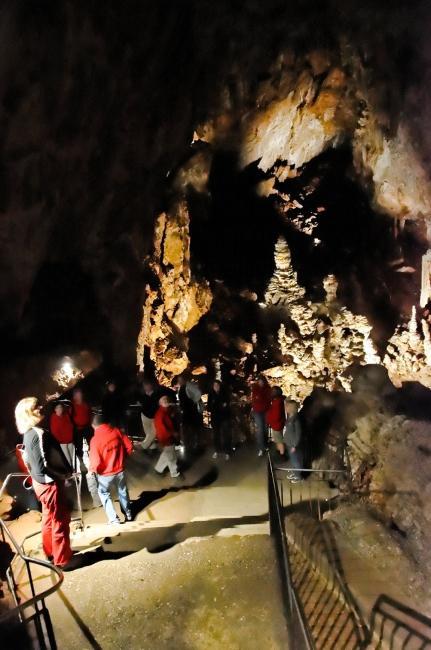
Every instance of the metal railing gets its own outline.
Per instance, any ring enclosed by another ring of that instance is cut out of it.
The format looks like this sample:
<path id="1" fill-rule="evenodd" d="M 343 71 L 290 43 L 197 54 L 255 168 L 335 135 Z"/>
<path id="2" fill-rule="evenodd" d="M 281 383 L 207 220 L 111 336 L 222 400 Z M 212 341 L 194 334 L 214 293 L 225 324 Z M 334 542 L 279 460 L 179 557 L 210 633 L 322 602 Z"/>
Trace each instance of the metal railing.
<path id="1" fill-rule="evenodd" d="M 340 496 L 351 496 L 351 484 L 349 472 L 345 470 L 302 468 L 296 469 L 273 466 L 275 476 L 280 496 L 282 508 L 299 504 L 307 503 L 310 514 L 321 521 L 324 513 L 333 508 Z M 297 482 L 293 477 L 299 473 L 301 480 Z"/>
<path id="2" fill-rule="evenodd" d="M 268 484 L 270 528 L 276 549 L 291 648 L 311 650 L 332 648 L 355 649 L 374 648 L 378 650 L 431 650 L 431 620 L 425 616 L 383 594 L 379 596 L 372 610 L 370 620 L 365 622 L 345 580 L 330 521 L 323 520 L 323 514 L 338 504 L 341 499 L 351 496 L 353 491 L 349 470 L 276 468 L 268 453 Z M 307 480 L 297 481 L 298 473 Z"/>
<path id="3" fill-rule="evenodd" d="M 314 650 L 314 645 L 304 612 L 297 597 L 292 581 L 287 539 L 286 534 L 281 503 L 274 468 L 269 453 L 268 455 L 268 492 L 270 532 L 275 544 L 281 582 L 281 588 L 285 615 L 290 643 L 290 648 L 297 650 Z"/>
<path id="4" fill-rule="evenodd" d="M 385 595 L 381 595 L 377 600 L 372 609 L 370 625 L 371 631 L 371 644 L 373 648 L 391 650 L 431 650 L 431 619 L 421 614 Z"/>
<path id="5" fill-rule="evenodd" d="M 63 581 L 63 571 L 47 561 L 25 555 L 22 543 L 20 544 L 11 532 L 4 520 L 0 517 L 1 540 L 8 545 L 13 553 L 13 557 L 6 571 L 6 580 L 14 602 L 14 607 L 0 615 L 0 627 L 16 619 L 27 628 L 30 636 L 34 637 L 33 632 L 35 632 L 37 645 L 34 646 L 42 650 L 56 650 L 57 646 L 49 612 L 46 606 L 45 599 L 59 589 Z M 54 579 L 52 585 L 40 592 L 36 592 L 35 581 L 32 570 L 36 566 L 47 568 Z M 30 475 L 22 473 L 12 473 L 7 476 L 0 489 L 0 500 L 9 482 L 15 478 L 28 479 Z M 30 595 L 24 599 L 21 595 L 20 585 L 21 581 L 17 576 L 22 574 L 22 567 L 24 567 L 27 583 L 30 590 Z M 17 565 L 21 565 L 20 570 Z"/>
<path id="6" fill-rule="evenodd" d="M 333 547 L 328 541 L 328 534 L 321 523 L 324 512 L 332 507 L 334 501 L 350 484 L 346 470 L 275 468 L 269 453 L 268 456 L 268 484 L 270 528 L 275 543 L 280 572 L 286 615 L 292 648 L 311 650 L 328 647 L 338 647 L 358 649 L 368 646 L 369 634 L 358 609 L 339 570 Z M 311 529 L 303 530 L 304 518 L 299 529 L 305 540 L 294 539 L 292 547 L 289 543 L 286 521 L 287 514 L 294 517 L 296 509 L 309 517 L 304 520 L 312 524 Z M 297 475 L 310 476 L 308 481 L 297 481 Z M 332 488 L 328 488 L 328 481 L 335 481 Z M 287 508 L 283 501 L 287 493 Z M 287 481 L 287 489 L 283 486 Z"/>

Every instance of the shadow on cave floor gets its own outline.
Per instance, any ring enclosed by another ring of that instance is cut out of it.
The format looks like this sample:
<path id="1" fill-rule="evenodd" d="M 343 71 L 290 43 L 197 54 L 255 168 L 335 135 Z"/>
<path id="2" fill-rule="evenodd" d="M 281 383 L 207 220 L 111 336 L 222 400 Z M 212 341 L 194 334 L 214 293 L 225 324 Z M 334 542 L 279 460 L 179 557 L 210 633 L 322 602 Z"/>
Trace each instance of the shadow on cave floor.
<path id="1" fill-rule="evenodd" d="M 131 507 L 133 519 L 142 511 L 157 500 L 161 499 L 167 495 L 185 491 L 208 487 L 216 481 L 218 477 L 218 470 L 214 465 L 194 482 L 186 485 L 182 479 L 178 485 L 154 491 L 143 491 L 137 499 L 132 500 Z"/>
<path id="2" fill-rule="evenodd" d="M 83 551 L 84 565 L 88 566 L 99 561 L 117 559 L 146 548 L 151 553 L 159 553 L 169 549 L 189 539 L 197 537 L 207 537 L 217 535 L 221 530 L 266 523 L 268 518 L 267 514 L 238 517 L 217 518 L 184 523 L 176 523 L 171 526 L 147 526 L 142 522 L 134 522 L 125 525 L 111 535 L 107 536 L 97 544 L 95 550 L 86 551 L 86 545 L 80 548 L 78 543 L 75 549 Z"/>

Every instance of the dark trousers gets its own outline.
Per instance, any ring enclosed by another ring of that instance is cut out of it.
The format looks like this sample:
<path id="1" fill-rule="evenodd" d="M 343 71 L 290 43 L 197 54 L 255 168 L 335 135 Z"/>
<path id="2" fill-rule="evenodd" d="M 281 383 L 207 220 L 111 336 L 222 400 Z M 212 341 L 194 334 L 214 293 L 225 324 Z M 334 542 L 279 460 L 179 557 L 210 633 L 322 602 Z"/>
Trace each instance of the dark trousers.
<path id="1" fill-rule="evenodd" d="M 183 414 L 182 423 L 183 442 L 186 448 L 193 449 L 200 447 L 203 429 L 203 420 L 201 415 L 196 410 L 196 414 Z"/>
<path id="2" fill-rule="evenodd" d="M 223 453 L 230 453 L 232 449 L 232 437 L 231 424 L 230 420 L 225 419 L 220 421 L 214 420 L 211 423 L 213 434 L 213 442 L 215 451 Z"/>
<path id="3" fill-rule="evenodd" d="M 88 443 L 93 433 L 91 425 L 86 427 L 74 427 L 74 443 L 77 456 L 81 459 L 83 455 L 83 440 L 86 439 Z"/>

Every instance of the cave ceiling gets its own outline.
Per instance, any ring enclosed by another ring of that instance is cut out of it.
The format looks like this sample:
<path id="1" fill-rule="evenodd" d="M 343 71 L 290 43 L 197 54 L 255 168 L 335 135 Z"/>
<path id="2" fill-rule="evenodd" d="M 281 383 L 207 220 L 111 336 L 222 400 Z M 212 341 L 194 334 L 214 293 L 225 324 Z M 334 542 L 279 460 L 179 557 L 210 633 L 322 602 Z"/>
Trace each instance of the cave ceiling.
<path id="1" fill-rule="evenodd" d="M 212 335 L 213 357 L 219 348 L 228 349 L 244 367 L 256 336 L 274 366 L 284 363 L 278 339 L 282 316 L 265 316 L 271 323 L 266 336 L 261 314 L 266 290 L 276 269 L 274 245 L 283 236 L 309 308 L 325 302 L 324 279 L 334 274 L 339 284 L 337 300 L 356 316 L 367 319 L 360 336 L 367 341 L 364 355 L 379 355 L 394 370 L 393 348 L 414 345 L 414 335 L 426 346 L 427 326 L 420 323 L 421 259 L 428 247 L 431 194 L 429 180 L 430 152 L 427 33 L 430 13 L 426 3 L 361 3 L 329 1 L 311 7 L 309 2 L 187 2 L 178 3 L 116 2 L 11 2 L 2 4 L 1 126 L 0 197 L 0 290 L 2 355 L 9 365 L 17 358 L 66 347 L 96 349 L 116 364 L 134 368 L 137 340 L 140 366 L 147 345 L 155 362 L 163 356 L 163 377 L 201 358 L 192 351 L 193 337 Z M 239 216 L 230 244 L 218 250 L 219 261 L 205 241 L 205 232 L 217 238 L 217 222 L 228 232 L 227 216 L 223 216 L 223 183 L 241 198 L 225 209 L 231 224 Z M 260 233 L 263 271 L 255 254 L 256 239 L 250 232 Z M 245 266 L 238 245 L 254 254 Z M 412 306 L 417 306 L 417 332 L 410 321 Z M 237 249 L 238 280 L 233 275 L 234 243 Z M 403 377 L 415 374 L 414 359 Z M 339 183 L 330 170 L 335 166 L 341 174 Z M 242 321 L 243 332 L 229 326 Z M 228 168 L 234 181 L 222 178 Z M 346 202 L 343 226 L 341 201 Z M 332 188 L 329 198 L 321 187 Z"/>

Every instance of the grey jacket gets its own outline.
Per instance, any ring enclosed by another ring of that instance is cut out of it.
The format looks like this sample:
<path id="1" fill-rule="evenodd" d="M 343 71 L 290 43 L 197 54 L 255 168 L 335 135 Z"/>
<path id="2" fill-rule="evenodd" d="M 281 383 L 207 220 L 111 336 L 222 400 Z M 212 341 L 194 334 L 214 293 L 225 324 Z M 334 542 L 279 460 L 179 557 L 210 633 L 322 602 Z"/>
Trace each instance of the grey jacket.
<path id="1" fill-rule="evenodd" d="M 283 438 L 285 442 L 288 447 L 296 447 L 300 444 L 302 435 L 302 429 L 301 424 L 299 418 L 297 414 L 296 414 L 288 418 L 285 425 L 283 433 Z"/>

